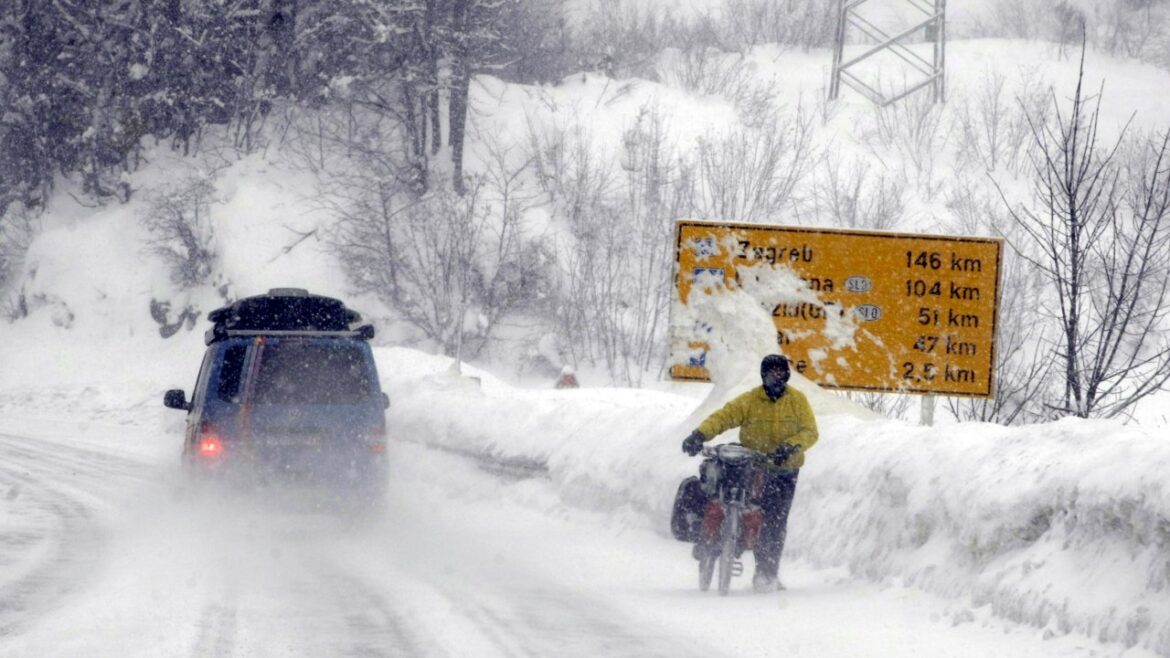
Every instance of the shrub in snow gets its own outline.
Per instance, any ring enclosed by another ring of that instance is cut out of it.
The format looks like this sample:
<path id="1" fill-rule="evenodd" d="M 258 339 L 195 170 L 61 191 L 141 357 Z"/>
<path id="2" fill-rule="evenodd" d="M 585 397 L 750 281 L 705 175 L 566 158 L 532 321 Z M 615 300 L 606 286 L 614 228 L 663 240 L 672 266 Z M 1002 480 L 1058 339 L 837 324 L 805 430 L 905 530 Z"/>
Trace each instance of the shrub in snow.
<path id="1" fill-rule="evenodd" d="M 149 232 L 148 247 L 151 252 L 162 259 L 170 269 L 172 282 L 186 290 L 209 280 L 215 262 L 214 233 L 211 217 L 211 208 L 214 201 L 214 185 L 208 176 L 195 175 L 173 184 L 166 185 L 150 193 L 140 219 Z"/>
<path id="2" fill-rule="evenodd" d="M 3 294 L 8 283 L 15 278 L 35 233 L 38 222 L 38 215 L 21 204 L 13 204 L 5 210 L 0 209 L 0 303 L 5 303 Z M 12 308 L 4 310 L 10 317 L 23 314 L 14 303 Z"/>
<path id="3" fill-rule="evenodd" d="M 857 157 L 849 159 L 838 151 L 826 154 L 819 168 L 813 171 L 811 200 L 806 203 L 820 226 L 877 230 L 896 230 L 905 210 L 905 184 L 899 178 L 875 171 L 869 161 Z"/>
<path id="4" fill-rule="evenodd" d="M 346 191 L 349 197 L 339 200 L 335 207 L 338 219 L 331 238 L 333 249 L 357 289 L 378 296 L 449 356 L 461 353 L 473 356 L 488 342 L 501 318 L 537 303 L 547 294 L 547 272 L 551 259 L 545 247 L 525 233 L 523 195 L 510 186 L 515 178 L 496 171 L 497 176 L 471 179 L 465 194 L 459 195 L 449 184 L 435 184 L 429 192 L 417 197 L 410 188 L 374 178 L 352 177 Z"/>
<path id="5" fill-rule="evenodd" d="M 897 154 L 905 165 L 903 174 L 924 199 L 932 199 L 942 191 L 945 182 L 936 174 L 936 163 L 947 149 L 950 133 L 942 106 L 934 103 L 927 94 L 916 94 L 885 107 L 874 106 L 872 130 L 867 138 L 867 144 L 877 156 L 875 147 L 879 145 L 884 152 Z"/>
<path id="6" fill-rule="evenodd" d="M 997 70 L 989 70 L 981 79 L 979 84 L 957 101 L 955 114 L 958 126 L 957 154 L 962 164 L 977 163 L 989 173 L 1005 168 L 1013 174 L 1019 174 L 1026 161 L 1025 155 L 1031 143 L 1030 122 L 1044 122 L 1049 109 L 1047 101 L 1049 89 L 1033 76 L 1026 76 L 1022 82 L 1023 96 L 1012 97 L 1008 92 L 1006 75 Z"/>

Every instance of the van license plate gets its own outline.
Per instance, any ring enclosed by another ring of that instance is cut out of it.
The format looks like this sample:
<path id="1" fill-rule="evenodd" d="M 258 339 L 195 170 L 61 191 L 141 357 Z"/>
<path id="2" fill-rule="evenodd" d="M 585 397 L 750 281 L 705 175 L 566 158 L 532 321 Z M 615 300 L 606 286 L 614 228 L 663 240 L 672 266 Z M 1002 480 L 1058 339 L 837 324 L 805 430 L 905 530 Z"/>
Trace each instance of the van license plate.
<path id="1" fill-rule="evenodd" d="M 265 444 L 271 447 L 315 447 L 321 445 L 320 437 L 316 436 L 283 436 L 281 437 L 270 437 L 265 440 Z"/>

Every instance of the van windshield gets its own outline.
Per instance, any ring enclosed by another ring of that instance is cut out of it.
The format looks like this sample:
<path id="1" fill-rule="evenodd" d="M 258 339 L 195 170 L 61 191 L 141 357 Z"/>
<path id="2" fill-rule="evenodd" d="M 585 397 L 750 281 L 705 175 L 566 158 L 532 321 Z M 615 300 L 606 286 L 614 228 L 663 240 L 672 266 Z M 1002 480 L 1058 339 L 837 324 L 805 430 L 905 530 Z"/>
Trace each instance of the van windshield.
<path id="1" fill-rule="evenodd" d="M 257 404 L 356 404 L 371 398 L 372 384 L 364 352 L 359 345 L 343 341 L 312 341 L 284 339 L 265 344 L 261 350 L 253 398 Z"/>

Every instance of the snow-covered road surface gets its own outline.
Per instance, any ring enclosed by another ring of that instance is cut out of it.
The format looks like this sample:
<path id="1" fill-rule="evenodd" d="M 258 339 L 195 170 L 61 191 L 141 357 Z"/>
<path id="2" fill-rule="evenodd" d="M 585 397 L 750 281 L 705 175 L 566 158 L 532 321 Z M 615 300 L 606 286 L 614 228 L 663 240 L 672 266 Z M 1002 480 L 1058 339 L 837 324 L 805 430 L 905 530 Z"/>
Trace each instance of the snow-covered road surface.
<path id="1" fill-rule="evenodd" d="M 739 578 L 730 597 L 698 592 L 688 548 L 648 530 L 631 518 L 564 507 L 544 480 L 504 478 L 479 468 L 472 459 L 400 443 L 392 451 L 395 474 L 386 512 L 370 520 L 277 511 L 228 496 L 177 498 L 173 440 L 137 428 L 45 424 L 23 432 L 5 422 L 0 437 L 0 656 L 633 656 L 801 655 L 806 656 L 1147 656 L 1073 635 L 1045 640 L 1038 629 L 1015 626 L 909 588 L 858 583 L 839 573 L 785 565 L 788 592 L 764 596 L 750 594 L 748 578 Z"/>

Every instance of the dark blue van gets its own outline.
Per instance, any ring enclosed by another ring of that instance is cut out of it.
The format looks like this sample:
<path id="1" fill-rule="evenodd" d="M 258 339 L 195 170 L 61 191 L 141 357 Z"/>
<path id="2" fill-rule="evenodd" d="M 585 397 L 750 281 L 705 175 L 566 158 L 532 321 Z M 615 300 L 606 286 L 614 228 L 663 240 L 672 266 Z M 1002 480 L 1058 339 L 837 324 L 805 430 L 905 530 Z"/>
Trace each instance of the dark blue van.
<path id="1" fill-rule="evenodd" d="M 375 334 L 371 325 L 356 327 L 361 317 L 338 300 L 310 294 L 303 289 L 275 289 L 264 295 L 246 298 L 209 314 L 213 326 L 206 334 L 207 349 L 190 402 L 181 389 L 166 392 L 165 406 L 188 411 L 182 459 L 186 470 L 196 477 L 316 491 L 325 500 L 343 498 L 350 502 L 380 501 L 387 482 L 385 411 L 390 401 L 381 390 L 369 340 Z"/>

